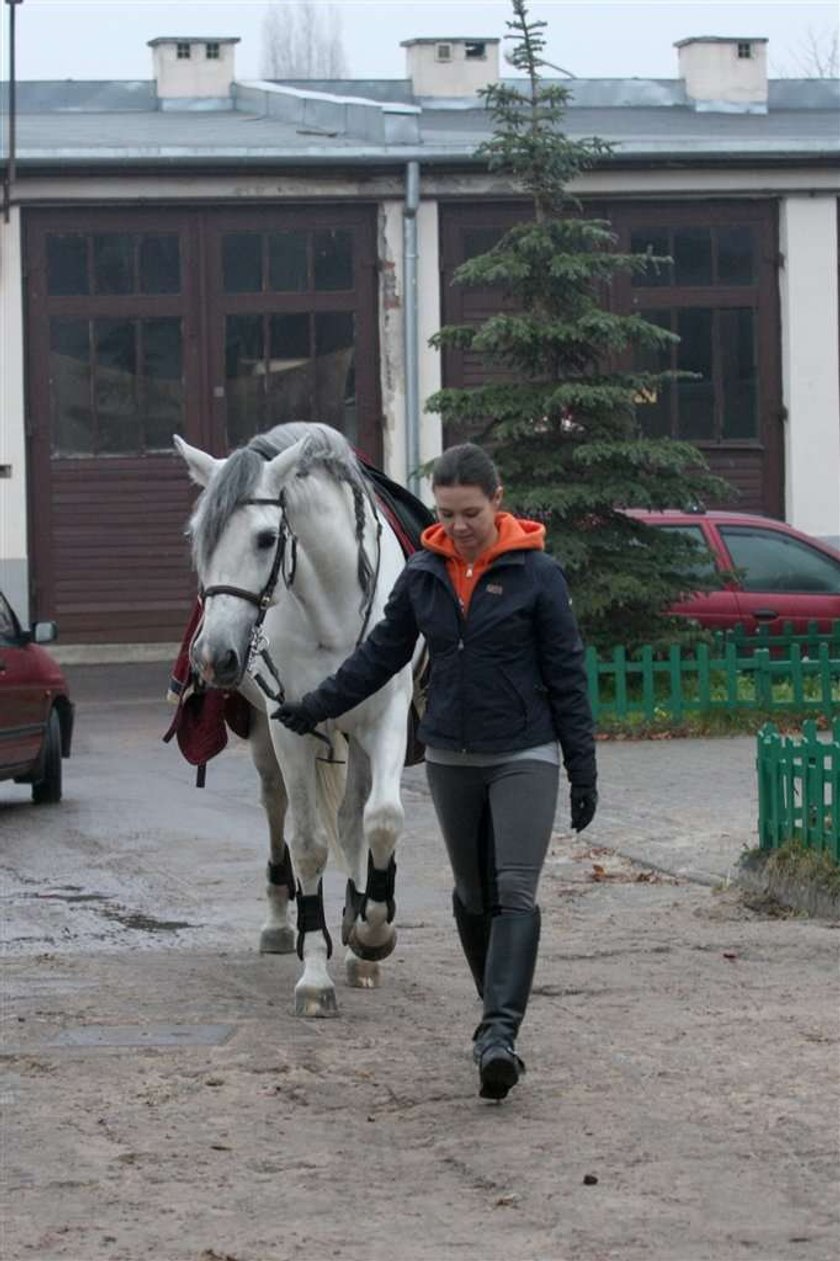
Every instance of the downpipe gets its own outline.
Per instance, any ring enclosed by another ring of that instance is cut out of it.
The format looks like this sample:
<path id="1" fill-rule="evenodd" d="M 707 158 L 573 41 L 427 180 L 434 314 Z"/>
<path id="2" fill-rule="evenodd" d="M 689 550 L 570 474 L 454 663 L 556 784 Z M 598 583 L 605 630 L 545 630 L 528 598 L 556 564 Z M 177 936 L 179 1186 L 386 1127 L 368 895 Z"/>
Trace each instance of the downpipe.
<path id="1" fill-rule="evenodd" d="M 405 408 L 406 458 L 408 488 L 419 497 L 420 492 L 420 433 L 418 315 L 418 238 L 417 215 L 420 199 L 420 165 L 418 161 L 411 161 L 406 165 L 404 216 L 403 222 L 404 322 Z"/>

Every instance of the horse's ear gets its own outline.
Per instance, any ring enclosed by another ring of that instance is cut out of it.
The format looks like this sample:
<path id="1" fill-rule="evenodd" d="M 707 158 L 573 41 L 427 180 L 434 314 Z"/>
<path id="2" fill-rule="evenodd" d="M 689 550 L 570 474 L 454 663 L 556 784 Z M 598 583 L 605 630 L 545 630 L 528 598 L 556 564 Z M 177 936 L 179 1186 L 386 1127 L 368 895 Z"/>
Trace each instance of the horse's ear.
<path id="1" fill-rule="evenodd" d="M 305 438 L 299 440 L 268 462 L 266 468 L 266 473 L 273 488 L 278 492 L 282 485 L 293 469 L 302 455 L 305 444 L 309 439 Z"/>
<path id="2" fill-rule="evenodd" d="M 176 449 L 186 463 L 192 480 L 202 487 L 206 487 L 214 473 L 224 465 L 225 461 L 221 459 L 216 459 L 203 451 L 186 443 L 177 433 L 173 438 L 174 444 Z"/>

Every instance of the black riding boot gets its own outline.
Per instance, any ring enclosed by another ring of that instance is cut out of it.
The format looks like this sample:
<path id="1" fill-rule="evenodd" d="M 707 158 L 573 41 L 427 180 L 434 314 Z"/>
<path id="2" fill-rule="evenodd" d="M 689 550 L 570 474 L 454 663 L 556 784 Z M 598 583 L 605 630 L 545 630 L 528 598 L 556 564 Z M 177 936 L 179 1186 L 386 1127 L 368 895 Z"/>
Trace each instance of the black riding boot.
<path id="1" fill-rule="evenodd" d="M 490 917 L 486 914 L 476 914 L 468 911 L 458 896 L 457 892 L 453 890 L 452 902 L 456 926 L 463 951 L 473 977 L 479 997 L 484 996 L 484 977 L 490 931 Z"/>
<path id="2" fill-rule="evenodd" d="M 492 918 L 484 980 L 484 1015 L 475 1035 L 474 1057 L 479 1067 L 482 1098 L 504 1099 L 523 1071 L 524 1065 L 515 1052 L 515 1040 L 526 1009 L 535 970 L 540 934 L 540 912 L 538 907 L 531 912 L 499 915 Z"/>

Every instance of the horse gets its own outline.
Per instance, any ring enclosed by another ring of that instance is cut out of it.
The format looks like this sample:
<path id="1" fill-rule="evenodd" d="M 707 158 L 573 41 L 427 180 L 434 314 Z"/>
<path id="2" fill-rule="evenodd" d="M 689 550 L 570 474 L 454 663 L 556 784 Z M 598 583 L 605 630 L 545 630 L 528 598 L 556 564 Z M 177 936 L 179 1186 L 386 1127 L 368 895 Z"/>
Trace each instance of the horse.
<path id="1" fill-rule="evenodd" d="M 320 423 L 291 422 L 272 429 L 220 460 L 174 436 L 192 479 L 203 488 L 188 525 L 204 614 L 189 648 L 192 670 L 205 686 L 239 691 L 253 707 L 249 741 L 269 824 L 268 915 L 259 938 L 261 952 L 284 953 L 296 946 L 303 968 L 295 987 L 295 1014 L 311 1018 L 338 1014 L 338 1003 L 328 967 L 332 944 L 325 918 L 322 881 L 330 849 L 336 853 L 348 876 L 341 931 L 347 983 L 361 989 L 381 984 L 380 963 L 395 947 L 395 850 L 404 822 L 400 788 L 413 686 L 411 663 L 362 704 L 307 737 L 296 736 L 270 716 L 279 701 L 298 699 L 339 667 L 378 620 L 405 559 L 398 538 L 378 506 L 351 446 L 339 431 Z M 292 902 L 297 908 L 297 937 L 292 926 Z"/>

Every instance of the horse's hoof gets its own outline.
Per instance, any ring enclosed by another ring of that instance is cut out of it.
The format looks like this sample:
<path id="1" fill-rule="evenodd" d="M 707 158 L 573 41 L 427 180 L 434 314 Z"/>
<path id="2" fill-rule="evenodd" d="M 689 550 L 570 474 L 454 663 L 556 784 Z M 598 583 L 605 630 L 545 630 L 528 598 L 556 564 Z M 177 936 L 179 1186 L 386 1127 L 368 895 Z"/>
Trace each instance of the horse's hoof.
<path id="1" fill-rule="evenodd" d="M 295 990 L 295 1015 L 312 1018 L 323 1018 L 338 1016 L 338 1007 L 334 988 L 324 989 L 317 989 L 310 987 L 297 986 Z"/>
<path id="2" fill-rule="evenodd" d="M 365 926 L 357 922 L 351 930 L 347 944 L 352 951 L 359 959 L 370 962 L 376 962 L 388 957 L 393 951 L 396 945 L 397 934 L 392 925 L 386 925 L 384 930 L 385 934 L 382 940 L 366 941 L 360 932 Z"/>
<path id="3" fill-rule="evenodd" d="M 381 973 L 378 963 L 351 956 L 345 962 L 347 984 L 352 988 L 371 989 L 380 988 L 382 982 Z"/>
<path id="4" fill-rule="evenodd" d="M 263 929 L 260 936 L 259 953 L 284 954 L 293 953 L 296 948 L 296 934 L 294 930 L 286 926 L 271 926 Z"/>

